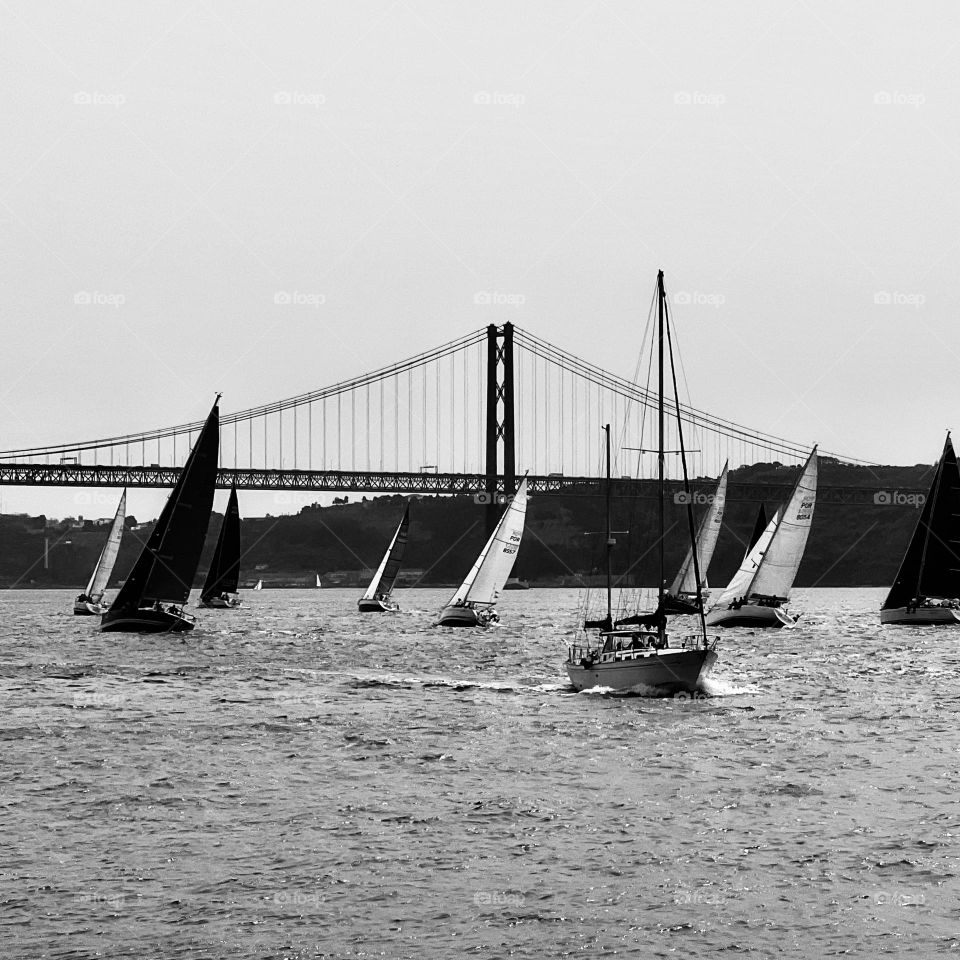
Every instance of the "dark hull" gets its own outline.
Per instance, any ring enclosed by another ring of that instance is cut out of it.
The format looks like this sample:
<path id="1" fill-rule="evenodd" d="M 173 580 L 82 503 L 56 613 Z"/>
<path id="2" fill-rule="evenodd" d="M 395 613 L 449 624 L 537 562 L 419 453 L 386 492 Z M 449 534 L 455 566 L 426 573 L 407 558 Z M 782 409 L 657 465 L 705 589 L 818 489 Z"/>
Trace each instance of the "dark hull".
<path id="1" fill-rule="evenodd" d="M 158 611 L 152 608 L 144 609 L 117 611 L 108 610 L 103 616 L 100 628 L 101 632 L 134 632 L 141 633 L 186 632 L 194 628 L 195 620 L 182 614 L 174 614 L 167 611 Z"/>
<path id="2" fill-rule="evenodd" d="M 242 604 L 242 600 L 238 597 L 233 597 L 226 599 L 218 597 L 206 599 L 201 598 L 197 607 L 209 609 L 234 609 L 239 608 Z"/>
<path id="3" fill-rule="evenodd" d="M 391 601 L 385 601 L 377 599 L 373 599 L 361 598 L 358 602 L 358 611 L 368 613 L 372 612 L 376 613 L 395 612 L 399 611 L 399 605 Z"/>

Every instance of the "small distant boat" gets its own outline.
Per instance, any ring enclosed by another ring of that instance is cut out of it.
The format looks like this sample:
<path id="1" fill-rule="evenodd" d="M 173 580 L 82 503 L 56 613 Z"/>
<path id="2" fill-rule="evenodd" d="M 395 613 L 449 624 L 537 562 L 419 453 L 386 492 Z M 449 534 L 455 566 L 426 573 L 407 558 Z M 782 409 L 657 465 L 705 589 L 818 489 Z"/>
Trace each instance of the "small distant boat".
<path id="1" fill-rule="evenodd" d="M 263 587 L 263 583 L 262 579 L 257 581 L 257 582 L 252 589 L 255 591 L 260 591 Z"/>
<path id="2" fill-rule="evenodd" d="M 240 535 L 240 521 L 236 488 L 232 486 L 215 550 L 198 605 L 205 608 L 222 609 L 232 609 L 242 606 L 242 601 L 238 594 L 239 587 L 241 546 Z"/>
<path id="3" fill-rule="evenodd" d="M 100 630 L 107 632 L 180 632 L 192 630 L 197 621 L 183 610 L 198 566 L 211 513 L 217 476 L 219 448 L 219 394 L 147 542 L 109 609 L 103 614 Z"/>
<path id="4" fill-rule="evenodd" d="M 522 539 L 527 501 L 527 479 L 525 475 L 516 492 L 466 578 L 440 614 L 439 625 L 463 627 L 484 626 L 500 621 L 494 605 L 511 572 Z"/>
<path id="5" fill-rule="evenodd" d="M 316 582 L 315 584 L 316 588 L 321 588 L 321 580 L 318 573 L 317 575 L 316 573 Z"/>
<path id="6" fill-rule="evenodd" d="M 896 578 L 880 611 L 881 624 L 895 625 L 957 624 L 960 620 L 960 568 L 957 558 L 960 547 L 960 472 L 949 432 L 930 488 Z"/>
<path id="7" fill-rule="evenodd" d="M 698 614 L 709 596 L 707 580 L 708 570 L 714 554 L 723 520 L 728 479 L 728 463 L 725 463 L 712 499 L 699 527 L 696 539 L 697 561 L 694 565 L 694 547 L 690 546 L 684 561 L 664 599 L 666 613 L 681 614 Z M 698 591 L 694 571 L 695 567 L 699 570 L 700 582 Z"/>
<path id="8" fill-rule="evenodd" d="M 83 593 L 75 599 L 73 609 L 74 615 L 100 615 L 108 608 L 103 602 L 103 597 L 111 576 L 118 555 L 124 528 L 126 505 L 126 490 L 123 491 L 109 534 L 90 579 Z"/>
<path id="9" fill-rule="evenodd" d="M 704 627 L 702 599 L 699 595 L 703 574 L 699 567 L 691 500 L 687 500 L 688 539 L 692 550 L 694 609 L 698 614 L 698 632 L 679 639 L 669 636 L 667 630 L 667 596 L 664 587 L 664 385 L 663 381 L 665 336 L 669 345 L 670 335 L 663 275 L 661 270 L 657 277 L 659 381 L 659 421 L 658 454 L 660 531 L 658 605 L 654 613 L 638 613 L 616 619 L 613 612 L 611 559 L 615 541 L 611 527 L 610 425 L 606 426 L 606 616 L 601 619 L 583 619 L 582 631 L 599 630 L 593 638 L 569 647 L 565 666 L 572 685 L 576 691 L 601 687 L 628 692 L 695 693 L 710 673 L 718 658 L 715 639 L 708 638 Z M 681 420 L 677 418 L 677 426 L 685 490 L 689 494 Z M 679 397 L 674 397 L 675 408 L 679 410 Z M 672 347 L 669 367 L 673 369 Z"/>
<path id="10" fill-rule="evenodd" d="M 784 608 L 801 562 L 811 527 L 816 499 L 818 465 L 816 447 L 814 447 L 786 504 L 777 511 L 706 618 L 707 626 L 771 628 L 795 625 L 800 615 L 792 615 Z"/>
<path id="11" fill-rule="evenodd" d="M 409 525 L 409 504 L 372 580 L 363 596 L 358 601 L 359 612 L 397 612 L 400 606 L 390 598 L 399 572 L 406 544 Z"/>
<path id="12" fill-rule="evenodd" d="M 529 583 L 526 579 L 520 578 L 509 578 L 504 585 L 503 590 L 526 590 L 530 589 Z"/>

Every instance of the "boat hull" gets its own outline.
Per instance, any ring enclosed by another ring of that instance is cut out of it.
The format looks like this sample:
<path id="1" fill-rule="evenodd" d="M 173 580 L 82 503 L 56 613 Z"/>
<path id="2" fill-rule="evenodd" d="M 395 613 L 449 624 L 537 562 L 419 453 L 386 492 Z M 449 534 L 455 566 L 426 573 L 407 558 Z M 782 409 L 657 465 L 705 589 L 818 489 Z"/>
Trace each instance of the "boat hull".
<path id="1" fill-rule="evenodd" d="M 226 598 L 220 597 L 214 597 L 207 599 L 201 599 L 198 603 L 198 607 L 210 609 L 233 609 L 241 607 L 243 600 L 238 597 L 230 597 Z"/>
<path id="2" fill-rule="evenodd" d="M 439 625 L 451 627 L 467 627 L 486 626 L 492 623 L 499 622 L 499 617 L 494 609 L 479 609 L 469 606 L 459 606 L 451 605 L 444 608 L 439 619 Z"/>
<path id="3" fill-rule="evenodd" d="M 730 627 L 771 628 L 794 627 L 799 617 L 787 613 L 783 608 L 766 605 L 744 603 L 737 609 L 713 609 L 706 617 L 706 626 L 730 628 Z"/>
<path id="4" fill-rule="evenodd" d="M 100 628 L 101 632 L 133 632 L 142 633 L 185 632 L 194 629 L 195 620 L 185 613 L 172 613 L 166 610 L 159 611 L 154 608 L 140 609 L 116 611 L 108 610 L 103 616 Z"/>
<path id="5" fill-rule="evenodd" d="M 914 608 L 908 612 L 908 607 L 881 609 L 880 614 L 881 624 L 892 625 L 957 625 L 960 621 L 960 610 L 948 607 L 922 607 Z"/>
<path id="6" fill-rule="evenodd" d="M 361 598 L 358 602 L 358 608 L 359 612 L 397 612 L 399 609 L 399 605 L 393 601 L 374 598 Z"/>
<path id="7" fill-rule="evenodd" d="M 651 688 L 663 693 L 695 692 L 710 673 L 717 659 L 716 651 L 701 649 L 642 650 L 626 654 L 624 659 L 613 662 L 598 662 L 588 666 L 567 662 L 566 668 L 571 683 L 577 691 L 600 687 L 621 691 L 630 691 Z"/>
<path id="8" fill-rule="evenodd" d="M 102 615 L 108 609 L 106 606 L 88 601 L 78 601 L 74 601 L 73 610 L 74 615 Z"/>

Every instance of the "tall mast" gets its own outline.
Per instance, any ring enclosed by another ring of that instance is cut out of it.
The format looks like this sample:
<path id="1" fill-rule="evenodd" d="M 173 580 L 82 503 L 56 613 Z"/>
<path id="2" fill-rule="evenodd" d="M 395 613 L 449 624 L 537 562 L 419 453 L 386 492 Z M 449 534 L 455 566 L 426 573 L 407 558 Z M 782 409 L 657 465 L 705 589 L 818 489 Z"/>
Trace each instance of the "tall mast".
<path id="1" fill-rule="evenodd" d="M 663 338 L 664 322 L 664 272 L 659 269 L 657 278 L 658 288 L 658 417 L 659 422 L 658 455 L 659 501 L 659 567 L 658 590 L 658 610 L 662 610 L 664 599 L 664 549 L 665 527 L 664 504 L 664 468 L 665 464 L 664 449 L 664 346 Z M 662 638 L 664 631 L 663 616 L 658 624 L 658 632 Z"/>
<path id="2" fill-rule="evenodd" d="M 606 577 L 607 613 L 608 629 L 613 630 L 612 607 L 612 551 L 614 543 L 611 528 L 611 458 L 610 435 L 610 423 L 603 427 L 605 433 L 606 461 Z"/>

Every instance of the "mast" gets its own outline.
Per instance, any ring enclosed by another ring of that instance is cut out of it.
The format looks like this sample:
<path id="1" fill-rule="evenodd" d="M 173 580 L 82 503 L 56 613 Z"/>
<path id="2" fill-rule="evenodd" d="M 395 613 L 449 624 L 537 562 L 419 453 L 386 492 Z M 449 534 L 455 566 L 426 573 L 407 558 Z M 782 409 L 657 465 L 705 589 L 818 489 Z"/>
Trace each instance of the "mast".
<path id="1" fill-rule="evenodd" d="M 662 610 L 664 599 L 664 545 L 665 533 L 664 490 L 665 486 L 664 473 L 665 460 L 664 455 L 664 398 L 663 394 L 664 376 L 664 346 L 663 342 L 664 320 L 664 275 L 662 269 L 658 271 L 658 336 L 658 420 L 659 424 L 658 449 L 659 509 L 659 566 L 658 589 L 658 610 Z M 658 617 L 658 635 L 662 642 L 665 632 L 665 616 Z"/>
<path id="2" fill-rule="evenodd" d="M 611 458 L 610 435 L 610 423 L 604 425 L 606 452 L 606 549 L 605 553 L 606 567 L 607 622 L 609 630 L 613 630 L 612 605 L 612 553 L 614 542 L 611 527 Z"/>

